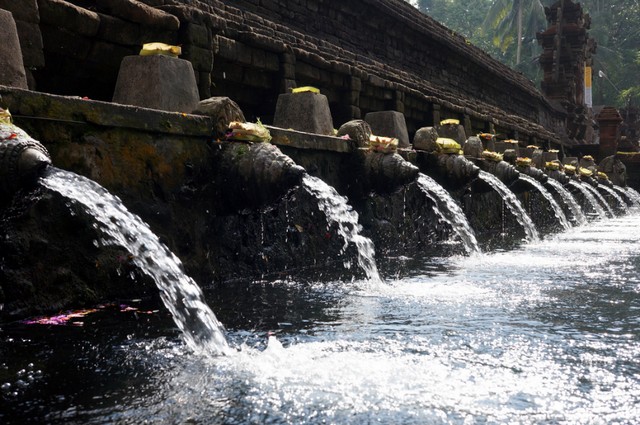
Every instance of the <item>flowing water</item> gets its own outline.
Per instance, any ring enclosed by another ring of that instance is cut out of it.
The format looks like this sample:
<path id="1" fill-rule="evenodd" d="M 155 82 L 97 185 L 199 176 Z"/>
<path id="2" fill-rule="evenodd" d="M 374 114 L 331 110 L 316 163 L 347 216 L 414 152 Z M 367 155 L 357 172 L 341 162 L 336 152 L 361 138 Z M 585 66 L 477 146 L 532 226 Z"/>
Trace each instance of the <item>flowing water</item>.
<path id="1" fill-rule="evenodd" d="M 373 283 L 381 283 L 381 279 L 375 261 L 375 255 L 374 246 L 371 240 L 359 234 L 361 227 L 358 221 L 358 215 L 348 203 L 346 198 L 339 195 L 335 189 L 327 184 L 319 178 L 305 174 L 302 180 L 303 187 L 314 196 L 329 222 L 338 226 L 338 231 L 345 241 L 343 249 L 343 254 L 351 242 L 357 247 L 357 261 L 359 266 L 365 273 L 369 281 Z"/>
<path id="2" fill-rule="evenodd" d="M 548 201 L 554 212 L 555 217 L 556 217 L 562 226 L 564 230 L 568 230 L 571 226 L 559 204 L 555 200 L 550 192 L 540 183 L 533 178 L 525 174 L 521 174 L 519 179 L 526 181 L 538 190 L 541 195 Z"/>
<path id="3" fill-rule="evenodd" d="M 622 198 L 614 189 L 609 187 L 605 185 L 599 185 L 599 189 L 600 188 L 606 192 L 612 197 L 613 197 L 621 210 L 624 211 L 628 210 L 628 208 L 627 204 Z"/>
<path id="4" fill-rule="evenodd" d="M 467 253 L 476 253 L 480 251 L 475 235 L 463 211 L 448 192 L 434 180 L 428 176 L 421 173 L 416 181 L 422 190 L 434 203 L 434 212 L 445 222 L 451 226 L 457 236 L 463 243 Z"/>
<path id="5" fill-rule="evenodd" d="M 443 258 L 427 258 L 409 274 L 381 280 L 377 274 L 370 240 L 360 237 L 357 215 L 332 189 L 307 176 L 303 184 L 317 198 L 327 217 L 338 225 L 347 245 L 354 242 L 363 258 L 358 261 L 371 279 L 351 282 L 298 283 L 294 277 L 274 282 L 240 282 L 238 288 L 218 288 L 206 297 L 227 327 L 226 338 L 197 285 L 182 273 L 180 263 L 137 217 L 129 213 L 117 199 L 88 179 L 57 170 L 43 181 L 46 186 L 83 205 L 106 235 L 101 244 L 120 244 L 133 251 L 138 265 L 156 279 L 168 312 L 149 301 L 134 301 L 0 325 L 0 423 L 95 424 L 117 423 L 258 424 L 425 424 L 528 423 L 633 424 L 640 420 L 640 210 L 632 207 L 626 215 L 574 227 L 542 242 L 532 237 L 532 242 L 512 251 Z"/>
<path id="6" fill-rule="evenodd" d="M 586 185 L 572 180 L 568 184 L 575 188 L 582 193 L 586 200 L 594 210 L 600 219 L 604 219 L 607 218 L 607 214 L 604 209 L 601 205 L 596 199 L 592 192 L 586 189 Z"/>
<path id="7" fill-rule="evenodd" d="M 507 207 L 517 220 L 519 224 L 523 227 L 526 233 L 528 241 L 537 241 L 539 237 L 538 233 L 531 219 L 516 196 L 505 186 L 503 182 L 493 175 L 481 170 L 479 176 L 479 178 L 488 183 L 502 198 Z"/>
<path id="8" fill-rule="evenodd" d="M 605 208 L 607 213 L 609 217 L 611 217 L 615 216 L 613 209 L 611 207 L 604 197 L 597 189 L 590 185 L 585 183 L 584 185 L 583 183 L 584 188 L 591 192 L 596 199 L 599 204 Z"/>
<path id="9" fill-rule="evenodd" d="M 575 221 L 576 225 L 582 225 L 586 223 L 587 219 L 584 213 L 578 204 L 575 198 L 561 183 L 551 177 L 547 182 L 547 184 L 554 188 L 559 195 L 561 199 L 564 203 L 570 209 L 573 216 L 573 220 Z"/>
<path id="10" fill-rule="evenodd" d="M 636 206 L 640 206 L 640 193 L 634 189 L 630 187 L 626 187 L 625 190 L 628 195 L 633 199 Z"/>
<path id="11" fill-rule="evenodd" d="M 43 185 L 84 206 L 86 212 L 94 218 L 96 224 L 105 235 L 102 241 L 95 243 L 106 245 L 119 245 L 126 248 L 133 256 L 133 262 L 155 280 L 165 305 L 172 315 L 178 328 L 182 330 L 188 345 L 195 350 L 201 350 L 211 355 L 228 354 L 229 350 L 222 327 L 205 301 L 200 288 L 191 278 L 184 274 L 182 263 L 158 238 L 138 216 L 129 212 L 120 200 L 95 182 L 71 172 L 51 168 L 49 175 L 41 181 Z"/>
<path id="12" fill-rule="evenodd" d="M 640 424 L 640 213 L 633 209 L 629 214 L 576 227 L 541 242 L 527 244 L 514 251 L 427 260 L 410 275 L 389 279 L 382 285 L 342 284 L 336 281 L 313 285 L 290 280 L 268 283 L 252 283 L 252 291 L 238 298 L 236 291 L 209 295 L 213 307 L 227 328 L 228 343 L 235 348 L 231 354 L 214 358 L 194 355 L 183 342 L 166 316 L 150 308 L 103 310 L 75 319 L 85 326 L 59 326 L 16 323 L 0 327 L 0 423 L 167 424 L 374 424 Z"/>

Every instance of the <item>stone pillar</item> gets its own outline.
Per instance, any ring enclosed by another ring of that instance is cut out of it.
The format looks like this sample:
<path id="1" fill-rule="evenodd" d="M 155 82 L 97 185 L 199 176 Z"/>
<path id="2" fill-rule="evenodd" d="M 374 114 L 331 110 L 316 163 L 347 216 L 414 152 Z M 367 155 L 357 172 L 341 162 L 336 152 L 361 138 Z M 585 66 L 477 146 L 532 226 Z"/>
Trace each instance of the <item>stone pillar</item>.
<path id="1" fill-rule="evenodd" d="M 329 135 L 333 134 L 333 122 L 327 97 L 325 95 L 308 92 L 300 93 L 288 93 L 280 94 L 277 101 L 273 125 L 277 127 L 288 129 L 289 128 L 299 131 L 324 135 Z"/>
<path id="2" fill-rule="evenodd" d="M 127 56 L 122 61 L 113 97 L 113 102 L 168 111 L 190 113 L 195 109 L 200 100 L 193 68 L 189 61 L 162 55 L 154 55 L 150 56 Z"/>
<path id="3" fill-rule="evenodd" d="M 615 108 L 611 107 L 604 107 L 596 117 L 600 131 L 600 138 L 598 154 L 598 162 L 605 158 L 616 154 L 620 137 L 620 124 L 622 123 L 623 119 Z"/>
<path id="4" fill-rule="evenodd" d="M 371 127 L 373 135 L 397 138 L 399 143 L 398 146 L 402 148 L 410 147 L 409 138 L 405 118 L 403 114 L 397 111 L 380 111 L 376 112 L 366 113 L 365 120 Z"/>
<path id="5" fill-rule="evenodd" d="M 0 9 L 0 84 L 24 89 L 28 88 L 27 80 L 23 62 L 22 53 L 18 37 L 17 28 L 11 12 Z"/>

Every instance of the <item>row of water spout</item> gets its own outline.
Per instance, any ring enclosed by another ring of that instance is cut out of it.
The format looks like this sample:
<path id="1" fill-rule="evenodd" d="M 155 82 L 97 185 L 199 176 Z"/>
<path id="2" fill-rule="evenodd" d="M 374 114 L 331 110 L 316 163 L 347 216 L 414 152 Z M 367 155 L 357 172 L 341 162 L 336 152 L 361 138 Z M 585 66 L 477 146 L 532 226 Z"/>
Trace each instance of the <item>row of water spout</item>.
<path id="1" fill-rule="evenodd" d="M 49 173 L 43 181 L 44 186 L 82 204 L 105 234 L 102 245 L 117 244 L 125 247 L 132 252 L 135 263 L 156 282 L 162 299 L 182 331 L 189 346 L 210 355 L 226 354 L 230 352 L 222 326 L 208 307 L 198 285 L 184 274 L 181 262 L 168 250 L 139 218 L 128 212 L 119 200 L 97 185 L 78 176 L 58 171 Z M 519 180 L 527 183 L 549 203 L 555 218 L 564 230 L 583 224 L 591 217 L 604 218 L 612 216 L 616 213 L 599 190 L 599 184 L 591 185 L 572 178 L 563 185 L 559 180 L 535 178 L 533 174 L 520 173 L 503 161 L 491 161 L 486 169 L 479 170 L 477 166 L 485 167 L 487 163 L 479 161 L 474 164 L 458 153 L 441 153 L 437 165 L 446 168 L 459 179 L 481 180 L 500 196 L 506 211 L 513 215 L 525 233 L 527 242 L 535 242 L 541 237 L 534 223 L 521 202 L 505 181 L 513 183 Z M 354 245 L 357 252 L 357 262 L 369 281 L 382 282 L 376 265 L 374 245 L 370 239 L 362 235 L 358 214 L 349 206 L 347 199 L 321 180 L 310 176 L 288 159 L 282 161 L 286 178 L 303 186 L 316 200 L 328 223 L 338 227 L 338 232 L 344 241 L 343 254 L 349 245 Z M 461 243 L 468 254 L 480 252 L 480 245 L 462 207 L 442 185 L 393 152 L 371 152 L 371 155 L 393 155 L 393 161 L 369 161 L 369 163 L 389 164 L 402 170 L 404 183 L 411 175 L 423 195 L 431 201 L 438 220 L 451 228 L 453 237 Z M 618 204 L 616 209 L 625 209 L 629 203 L 640 207 L 640 194 L 629 188 L 608 188 L 603 190 Z M 268 162 L 273 155 L 263 149 L 256 149 L 256 157 Z M 562 208 L 551 191 L 555 192 L 566 208 Z M 581 203 L 575 198 L 578 192 L 584 198 Z M 570 211 L 570 220 L 564 211 Z M 382 166 L 383 173 L 389 169 Z"/>

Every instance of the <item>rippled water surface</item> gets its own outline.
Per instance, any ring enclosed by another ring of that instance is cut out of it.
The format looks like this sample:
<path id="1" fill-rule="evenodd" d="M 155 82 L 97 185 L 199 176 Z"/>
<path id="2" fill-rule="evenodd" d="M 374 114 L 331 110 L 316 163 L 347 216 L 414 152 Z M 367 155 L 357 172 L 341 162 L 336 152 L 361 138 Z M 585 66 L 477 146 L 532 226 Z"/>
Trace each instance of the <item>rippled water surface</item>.
<path id="1" fill-rule="evenodd" d="M 312 285 L 291 281 L 245 284 L 217 289 L 206 294 L 215 313 L 226 326 L 233 355 L 211 359 L 189 353 L 163 307 L 131 301 L 126 305 L 107 306 L 70 320 L 77 325 L 7 324 L 0 328 L 0 385 L 0 423 L 93 423 L 306 424 L 575 423 L 640 423 L 640 213 L 631 213 L 624 217 L 598 221 L 509 252 L 425 260 L 414 274 L 389 278 L 382 284 L 332 282 Z"/>

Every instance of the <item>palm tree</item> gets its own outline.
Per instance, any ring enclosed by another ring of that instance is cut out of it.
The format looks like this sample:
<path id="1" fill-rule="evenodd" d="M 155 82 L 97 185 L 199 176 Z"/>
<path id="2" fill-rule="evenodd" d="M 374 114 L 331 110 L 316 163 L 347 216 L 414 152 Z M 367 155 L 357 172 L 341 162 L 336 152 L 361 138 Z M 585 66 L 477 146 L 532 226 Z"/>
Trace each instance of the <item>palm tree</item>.
<path id="1" fill-rule="evenodd" d="M 541 0 L 495 0 L 491 6 L 483 24 L 483 28 L 485 31 L 490 28 L 495 31 L 493 35 L 493 44 L 504 52 L 508 49 L 511 44 L 516 40 L 516 65 L 519 65 L 521 61 L 523 37 L 535 39 L 535 33 L 545 27 L 546 20 L 544 11 L 544 7 Z"/>

